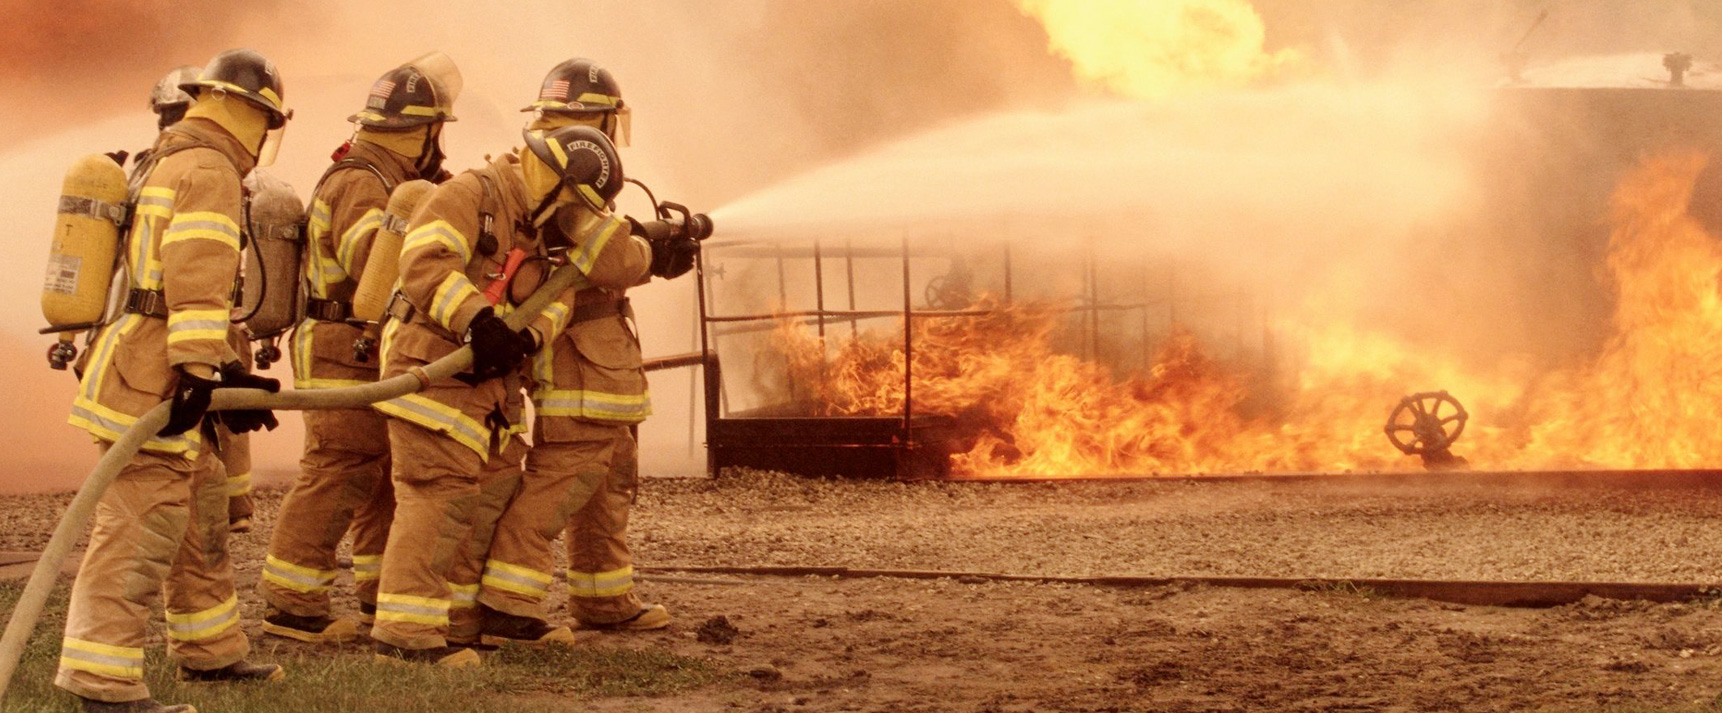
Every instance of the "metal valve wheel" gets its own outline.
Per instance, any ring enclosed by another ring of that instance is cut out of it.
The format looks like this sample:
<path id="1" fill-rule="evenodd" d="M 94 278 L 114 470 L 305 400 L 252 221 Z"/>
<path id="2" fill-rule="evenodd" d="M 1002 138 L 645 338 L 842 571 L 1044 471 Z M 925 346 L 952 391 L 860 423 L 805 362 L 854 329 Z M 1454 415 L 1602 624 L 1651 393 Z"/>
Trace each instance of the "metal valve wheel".
<path id="1" fill-rule="evenodd" d="M 1393 409 L 1384 431 L 1394 446 L 1407 455 L 1430 456 L 1447 456 L 1449 449 L 1463 432 L 1469 415 L 1462 405 L 1446 391 L 1413 394 L 1406 397 Z"/>
<path id="2" fill-rule="evenodd" d="M 945 273 L 934 277 L 925 284 L 923 299 L 930 308 L 935 309 L 954 310 L 966 308 L 974 304 L 972 278 L 967 266 L 960 261 L 953 261 L 951 268 Z"/>

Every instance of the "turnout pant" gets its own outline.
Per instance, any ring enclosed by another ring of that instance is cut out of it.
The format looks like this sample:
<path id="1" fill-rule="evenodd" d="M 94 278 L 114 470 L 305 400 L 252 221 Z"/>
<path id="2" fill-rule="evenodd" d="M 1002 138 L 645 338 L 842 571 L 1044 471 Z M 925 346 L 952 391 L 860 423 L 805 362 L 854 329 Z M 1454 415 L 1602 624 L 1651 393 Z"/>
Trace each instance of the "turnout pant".
<path id="1" fill-rule="evenodd" d="M 304 412 L 306 433 L 300 474 L 285 498 L 274 525 L 259 587 L 268 605 L 296 616 L 325 617 L 331 614 L 330 591 L 338 573 L 336 549 L 349 528 L 353 531 L 353 568 L 358 598 L 374 604 L 383 551 L 394 509 L 393 491 L 389 475 L 390 449 L 386 416 L 367 409 Z"/>
<path id="2" fill-rule="evenodd" d="M 525 444 L 517 437 L 510 436 L 501 452 L 492 454 L 479 476 L 479 501 L 475 507 L 469 535 L 462 544 L 458 557 L 449 575 L 450 602 L 450 627 L 447 637 L 451 642 L 475 643 L 479 640 L 483 623 L 477 608 L 481 574 L 502 515 L 520 488 L 522 480 L 521 462 L 527 451 Z"/>
<path id="3" fill-rule="evenodd" d="M 553 541 L 566 529 L 568 534 L 570 608 L 575 617 L 587 623 L 609 623 L 633 617 L 643 605 L 633 593 L 631 554 L 626 543 L 628 510 L 637 486 L 635 441 L 627 427 L 581 423 L 574 440 L 539 443 L 528 453 L 520 490 L 501 517 L 485 565 L 478 601 L 492 609 L 519 616 L 548 619 L 544 602 L 554 575 Z"/>
<path id="4" fill-rule="evenodd" d="M 159 590 L 164 593 L 169 654 L 182 665 L 199 671 L 220 668 L 244 659 L 250 647 L 240 626 L 230 558 L 226 550 L 228 493 L 218 458 L 206 451 L 194 462 L 177 455 L 140 452 L 122 471 L 98 504 L 88 548 L 72 589 L 56 685 L 84 698 L 113 702 L 140 700 L 151 696 L 143 680 L 144 645 L 151 602 Z"/>
<path id="5" fill-rule="evenodd" d="M 225 486 L 229 497 L 227 515 L 230 523 L 252 517 L 254 510 L 251 494 L 252 486 L 252 466 L 249 440 L 250 434 L 233 434 L 223 425 L 217 425 L 217 431 L 220 454 L 219 460 L 223 468 Z"/>
<path id="6" fill-rule="evenodd" d="M 395 491 L 395 512 L 384 554 L 372 637 L 379 641 L 410 650 L 446 646 L 452 601 L 448 580 L 472 526 L 474 513 L 481 500 L 481 477 L 486 465 L 477 452 L 446 435 L 391 417 L 387 425 L 393 453 L 392 475 Z"/>

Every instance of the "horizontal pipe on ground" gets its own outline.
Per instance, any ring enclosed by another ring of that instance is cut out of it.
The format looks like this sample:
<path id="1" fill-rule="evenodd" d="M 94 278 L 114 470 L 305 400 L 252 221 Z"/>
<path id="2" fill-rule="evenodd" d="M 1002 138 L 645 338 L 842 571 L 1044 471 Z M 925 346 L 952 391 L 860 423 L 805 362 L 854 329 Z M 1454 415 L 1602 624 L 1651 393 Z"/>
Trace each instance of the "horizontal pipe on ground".
<path id="1" fill-rule="evenodd" d="M 1430 600 L 1467 605 L 1515 607 L 1550 607 L 1574 603 L 1591 596 L 1607 599 L 1661 602 L 1682 602 L 1713 596 L 1722 590 L 1722 584 L 1599 582 L 1540 582 L 1342 578 L 1287 578 L 1199 576 L 1052 576 L 953 571 L 872 569 L 812 566 L 659 566 L 636 568 L 643 573 L 664 572 L 793 577 L 942 579 L 997 582 L 1061 583 L 1124 588 L 1149 588 L 1179 585 L 1201 585 L 1233 588 L 1326 591 Z"/>

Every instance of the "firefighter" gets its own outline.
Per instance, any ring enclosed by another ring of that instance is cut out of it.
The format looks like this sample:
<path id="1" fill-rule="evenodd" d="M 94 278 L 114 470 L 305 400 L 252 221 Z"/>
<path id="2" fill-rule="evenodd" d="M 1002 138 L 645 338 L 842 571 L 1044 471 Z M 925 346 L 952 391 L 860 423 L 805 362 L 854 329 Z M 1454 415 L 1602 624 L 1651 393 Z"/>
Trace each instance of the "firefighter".
<path id="1" fill-rule="evenodd" d="M 234 433 L 224 426 L 218 424 L 216 451 L 224 472 L 223 478 L 229 494 L 228 515 L 230 533 L 249 532 L 253 507 L 250 496 L 250 460 L 248 436 Z M 149 96 L 149 109 L 158 116 L 158 130 L 164 130 L 182 120 L 193 101 L 191 94 L 180 88 L 181 84 L 196 81 L 202 68 L 188 65 L 175 68 L 156 83 Z M 128 184 L 134 194 L 141 188 L 146 173 L 142 168 L 150 163 L 151 149 L 145 149 L 136 153 Z M 247 370 L 251 369 L 251 354 L 244 330 L 236 326 L 230 332 L 229 343 Z M 75 371 L 80 377 L 88 365 L 81 360 Z M 123 164 L 125 152 L 108 154 Z M 90 351 L 85 351 L 82 359 L 87 361 Z"/>
<path id="2" fill-rule="evenodd" d="M 357 129 L 312 193 L 307 230 L 308 254 L 303 267 L 307 317 L 297 328 L 291 345 L 296 389 L 346 387 L 378 380 L 378 355 L 355 355 L 353 346 L 362 329 L 350 323 L 353 297 L 393 187 L 411 179 L 443 177 L 441 139 L 444 124 L 455 120 L 452 107 L 461 85 L 460 73 L 444 54 L 432 53 L 384 73 L 372 86 L 363 109 L 348 119 Z M 373 409 L 304 412 L 306 434 L 300 474 L 285 498 L 272 533 L 259 587 L 268 607 L 263 626 L 264 633 L 310 642 L 340 642 L 357 638 L 359 621 L 332 617 L 329 591 L 337 575 L 336 548 L 350 527 L 353 535 L 353 572 L 362 618 L 374 612 L 382 555 L 394 509 L 386 418 Z"/>
<path id="3" fill-rule="evenodd" d="M 473 370 L 455 379 L 430 383 L 425 391 L 375 405 L 388 419 L 396 511 L 385 549 L 373 633 L 378 657 L 451 666 L 478 664 L 474 649 L 450 642 L 450 610 L 466 607 L 477 595 L 476 583 L 452 590 L 449 581 L 492 483 L 519 469 L 517 397 L 519 382 L 511 379 L 529 353 L 562 328 L 573 291 L 567 291 L 526 328 L 512 331 L 501 317 L 512 303 L 510 286 L 527 295 L 533 286 L 510 285 L 512 255 L 542 257 L 539 231 L 561 206 L 575 199 L 556 169 L 546 166 L 534 151 L 521 150 L 504 154 L 482 168 L 463 173 L 434 189 L 415 210 L 400 254 L 400 287 L 383 332 L 383 377 L 405 374 L 469 344 L 474 352 Z M 614 195 L 620 184 L 620 168 L 602 165 L 595 152 L 576 145 L 580 186 Z"/>
<path id="4" fill-rule="evenodd" d="M 277 680 L 285 676 L 280 666 L 247 662 L 249 644 L 241 629 L 227 546 L 227 492 L 209 446 L 214 422 L 240 433 L 275 426 L 269 411 L 206 412 L 213 391 L 223 387 L 278 389 L 276 381 L 248 374 L 228 344 L 231 300 L 240 260 L 241 178 L 257 165 L 269 162 L 290 114 L 282 104 L 282 84 L 273 64 L 250 49 L 217 54 L 196 79 L 180 86 L 197 101 L 182 120 L 159 135 L 141 186 L 125 251 L 130 283 L 124 314 L 100 332 L 68 421 L 92 434 L 104 451 L 145 412 L 167 399 L 172 403 L 169 421 L 128 464 L 98 504 L 88 548 L 72 589 L 56 684 L 79 697 L 84 711 L 189 712 L 190 706 L 164 706 L 153 701 L 141 675 L 150 602 L 159 588 L 164 591 L 169 647 L 182 679 L 208 682 Z"/>
<path id="5" fill-rule="evenodd" d="M 624 290 L 645 282 L 651 275 L 676 276 L 690 268 L 698 245 L 686 239 L 655 245 L 630 228 L 639 224 L 612 215 L 607 199 L 568 206 L 556 222 L 571 239 L 573 262 L 585 271 L 592 286 L 578 292 L 569 324 L 534 361 L 535 444 L 528 456 L 523 485 L 498 524 L 486 564 L 479 599 L 485 636 L 494 643 L 563 640 L 572 636 L 566 628 L 550 626 L 543 603 L 554 576 L 551 546 L 558 532 L 568 528 L 570 610 L 582 628 L 632 630 L 667 627 L 671 618 L 664 606 L 644 603 L 634 594 L 631 554 L 626 541 L 627 520 L 637 481 L 637 454 L 633 428 L 651 412 L 639 343 L 629 321 L 632 315 Z M 536 113 L 529 129 L 591 128 L 623 145 L 628 137 L 629 112 L 611 72 L 586 59 L 574 59 L 559 64 L 545 77 L 538 100 L 524 110 Z M 575 226 L 602 218 L 599 229 L 584 231 Z"/>

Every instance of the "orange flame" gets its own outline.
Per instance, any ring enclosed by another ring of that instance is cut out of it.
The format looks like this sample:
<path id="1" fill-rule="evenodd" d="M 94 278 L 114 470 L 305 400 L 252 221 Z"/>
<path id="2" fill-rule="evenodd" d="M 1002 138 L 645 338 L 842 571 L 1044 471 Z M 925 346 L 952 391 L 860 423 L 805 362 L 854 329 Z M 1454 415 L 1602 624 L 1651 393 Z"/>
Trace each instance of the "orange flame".
<path id="1" fill-rule="evenodd" d="M 1273 74 L 1302 59 L 1297 52 L 1286 50 L 1270 53 L 1264 49 L 1266 30 L 1262 19 L 1247 0 L 1014 0 L 1020 10 L 1038 20 L 1047 32 L 1050 51 L 1069 60 L 1078 78 L 1126 97 L 1152 99 L 1194 88 L 1241 85 Z"/>
<path id="2" fill-rule="evenodd" d="M 1321 471 L 1417 467 L 1388 445 L 1381 431 L 1389 408 L 1409 392 L 1435 387 L 1448 389 L 1465 401 L 1473 420 L 1454 450 L 1482 468 L 1681 468 L 1713 465 L 1722 443 L 1722 245 L 1686 212 L 1706 156 L 1688 153 L 1655 157 L 1624 176 L 1616 191 L 1607 270 L 1616 293 L 1615 334 L 1589 366 L 1529 377 L 1524 364 L 1479 371 L 1390 337 L 1338 322 L 1309 328 L 1310 317 L 1280 326 L 1280 336 L 1297 355 L 1295 373 L 1278 384 L 1207 357 L 1193 335 L 1179 330 L 1163 344 L 1147 373 L 1127 376 L 1056 350 L 1052 336 L 1061 314 L 1058 304 L 1002 305 L 984 296 L 975 307 L 981 317 L 918 317 L 914 324 L 914 412 L 952 417 L 976 433 L 971 447 L 953 458 L 953 473 L 972 476 L 1047 476 L 1120 473 Z M 823 342 L 804 328 L 786 323 L 774 334 L 774 350 L 787 357 L 798 399 L 820 415 L 896 415 L 904 403 L 902 334 L 871 333 Z M 1246 408 L 1254 400 L 1270 408 Z"/>

